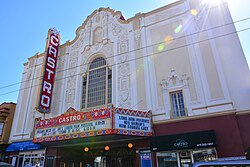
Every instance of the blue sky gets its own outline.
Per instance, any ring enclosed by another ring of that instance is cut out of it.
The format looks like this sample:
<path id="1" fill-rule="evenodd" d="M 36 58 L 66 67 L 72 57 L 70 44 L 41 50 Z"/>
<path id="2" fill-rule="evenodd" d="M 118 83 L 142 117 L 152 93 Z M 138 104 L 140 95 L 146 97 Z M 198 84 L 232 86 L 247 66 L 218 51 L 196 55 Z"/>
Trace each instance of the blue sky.
<path id="1" fill-rule="evenodd" d="M 60 0 L 60 2 L 55 0 L 44 0 L 40 1 L 32 0 L 26 0 L 22 1 L 16 0 L 4 0 L 0 2 L 0 14 L 1 18 L 0 23 L 0 58 L 1 62 L 0 77 L 0 104 L 4 102 L 15 102 L 16 104 L 19 89 L 23 70 L 23 63 L 27 62 L 28 58 L 34 55 L 38 52 L 44 52 L 48 28 L 55 27 L 60 31 L 61 37 L 61 44 L 68 40 L 73 40 L 75 36 L 75 31 L 94 10 L 103 7 L 109 7 L 115 10 L 121 11 L 126 18 L 129 18 L 140 12 L 144 13 L 176 1 L 177 0 L 96 0 L 75 0 L 71 1 L 67 0 Z M 235 21 L 250 17 L 250 10 L 248 9 L 250 5 L 250 0 L 229 0 L 229 5 L 233 18 Z M 250 49 L 249 45 L 250 33 L 250 29 L 239 33 L 242 46 L 249 64 L 250 64 Z M 250 28 L 250 19 L 236 24 L 237 30 L 241 30 L 246 28 Z"/>

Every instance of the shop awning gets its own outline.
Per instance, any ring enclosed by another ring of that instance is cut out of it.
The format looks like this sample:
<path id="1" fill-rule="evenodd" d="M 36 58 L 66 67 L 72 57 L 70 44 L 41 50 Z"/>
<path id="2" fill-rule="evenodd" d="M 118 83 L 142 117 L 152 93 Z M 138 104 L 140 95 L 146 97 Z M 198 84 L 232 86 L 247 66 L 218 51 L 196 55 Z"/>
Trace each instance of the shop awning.
<path id="1" fill-rule="evenodd" d="M 21 151 L 35 150 L 39 149 L 43 149 L 44 147 L 39 144 L 35 144 L 31 142 L 33 141 L 26 141 L 22 142 L 15 142 L 11 144 L 7 147 L 6 152 Z"/>
<path id="2" fill-rule="evenodd" d="M 156 136 L 151 138 L 150 143 L 151 150 L 156 151 L 161 151 L 176 150 L 191 149 L 200 148 L 211 147 L 215 147 L 216 145 L 216 139 L 215 134 L 213 130 L 209 130 L 211 131 L 205 131 L 188 133 L 182 134 L 170 135 L 160 136 Z"/>

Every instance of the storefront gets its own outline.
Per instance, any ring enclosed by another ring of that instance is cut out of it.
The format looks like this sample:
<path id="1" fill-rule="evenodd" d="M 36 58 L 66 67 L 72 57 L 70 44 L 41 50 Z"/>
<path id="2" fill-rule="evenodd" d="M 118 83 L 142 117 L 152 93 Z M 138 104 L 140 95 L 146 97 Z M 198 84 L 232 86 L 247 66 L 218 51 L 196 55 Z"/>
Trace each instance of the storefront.
<path id="1" fill-rule="evenodd" d="M 143 145 L 149 147 L 149 138 L 148 140 L 143 137 L 122 136 L 118 135 L 111 135 L 107 136 L 101 136 L 84 138 L 80 139 L 76 139 L 64 141 L 52 142 L 44 142 L 43 144 L 47 146 L 46 157 L 46 166 L 70 166 L 79 167 L 83 166 L 84 167 L 88 164 L 95 165 L 99 167 L 109 166 L 112 167 L 117 167 L 121 166 L 132 167 L 139 166 L 135 164 L 138 163 L 139 165 L 139 156 L 137 160 L 136 151 Z"/>
<path id="2" fill-rule="evenodd" d="M 45 162 L 45 147 L 44 147 L 39 144 L 35 144 L 31 142 L 33 141 L 25 141 L 23 142 L 15 142 L 9 145 L 9 146 L 6 150 L 8 157 L 9 163 L 10 163 L 14 166 L 20 167 L 25 166 L 26 166 L 29 164 L 33 166 L 39 167 L 43 167 Z"/>
<path id="3" fill-rule="evenodd" d="M 5 152 L 6 148 L 10 145 L 8 144 L 1 144 L 0 147 L 0 161 L 5 161 L 5 157 L 6 159 L 5 155 L 6 153 Z"/>
<path id="4" fill-rule="evenodd" d="M 136 150 L 140 150 L 142 148 L 150 148 L 150 144 L 149 139 L 152 134 L 152 128 L 151 111 L 147 112 L 131 110 L 120 108 L 114 108 L 112 105 L 111 107 L 85 112 L 79 112 L 71 108 L 61 115 L 57 117 L 46 120 L 41 120 L 36 123 L 35 135 L 33 141 L 35 143 L 39 143 L 47 147 L 46 152 L 46 166 L 75 167 L 84 167 L 88 164 L 92 166 L 101 167 L 134 167 L 139 165 L 140 161 L 136 154 Z"/>
<path id="5" fill-rule="evenodd" d="M 151 150 L 156 153 L 156 162 L 157 166 L 186 167 L 190 166 L 193 162 L 204 161 L 209 161 L 217 159 L 216 144 L 216 140 L 214 131 L 204 131 L 200 132 L 197 132 L 181 134 L 172 135 L 158 136 L 151 138 Z"/>

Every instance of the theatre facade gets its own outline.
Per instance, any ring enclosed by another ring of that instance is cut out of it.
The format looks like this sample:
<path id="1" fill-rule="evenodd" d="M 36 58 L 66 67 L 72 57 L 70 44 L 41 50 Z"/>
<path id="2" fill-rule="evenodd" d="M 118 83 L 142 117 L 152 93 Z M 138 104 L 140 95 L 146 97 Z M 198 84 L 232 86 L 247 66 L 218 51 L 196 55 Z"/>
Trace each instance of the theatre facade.
<path id="1" fill-rule="evenodd" d="M 146 13 L 139 13 L 129 19 L 125 18 L 121 12 L 108 8 L 100 8 L 92 12 L 76 30 L 76 36 L 73 40 L 60 44 L 60 34 L 54 29 L 49 30 L 46 50 L 31 57 L 24 64 L 21 85 L 8 147 L 6 151 L 6 161 L 16 166 L 24 166 L 28 164 L 35 166 L 83 167 L 88 165 L 102 167 L 133 167 L 190 166 L 193 162 L 223 159 L 246 159 L 246 151 L 250 146 L 250 133 L 248 129 L 248 123 L 250 119 L 250 72 L 231 16 L 226 3 L 222 4 L 218 7 L 195 0 L 181 0 Z"/>

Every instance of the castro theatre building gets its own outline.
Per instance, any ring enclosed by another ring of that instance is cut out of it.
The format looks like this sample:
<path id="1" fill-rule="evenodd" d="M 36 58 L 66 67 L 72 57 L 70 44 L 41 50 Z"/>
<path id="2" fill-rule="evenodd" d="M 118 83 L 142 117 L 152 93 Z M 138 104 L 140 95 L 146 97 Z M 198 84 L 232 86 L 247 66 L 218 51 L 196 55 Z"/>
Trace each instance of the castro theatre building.
<path id="1" fill-rule="evenodd" d="M 207 4 L 197 0 L 181 0 L 146 13 L 139 13 L 130 19 L 125 19 L 121 12 L 108 8 L 101 8 L 92 12 L 76 30 L 76 36 L 73 40 L 59 45 L 59 34 L 50 32 L 48 37 L 47 50 L 43 53 L 38 53 L 30 57 L 24 65 L 23 75 L 12 128 L 9 141 L 9 146 L 6 150 L 6 161 L 16 166 L 25 166 L 29 164 L 33 166 L 60 167 L 84 167 L 88 165 L 99 167 L 183 167 L 190 166 L 193 162 L 226 159 L 245 159 L 247 150 L 250 146 L 250 133 L 248 124 L 250 120 L 250 75 L 248 66 L 235 28 L 227 4 L 223 3 L 220 7 Z"/>

